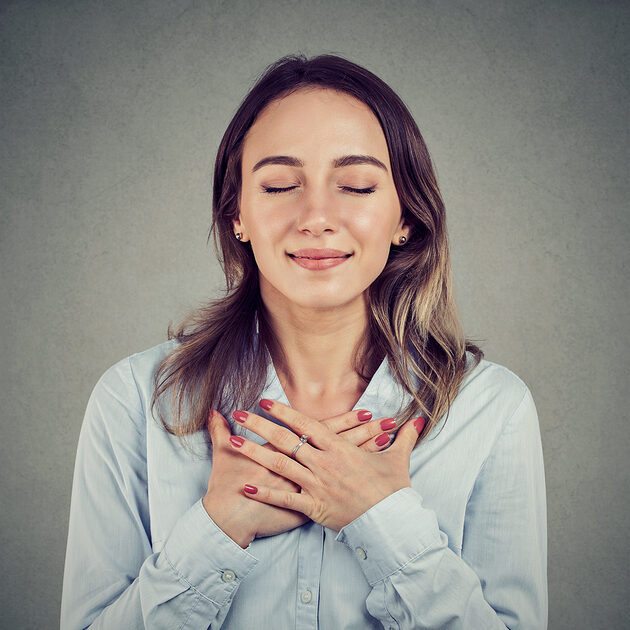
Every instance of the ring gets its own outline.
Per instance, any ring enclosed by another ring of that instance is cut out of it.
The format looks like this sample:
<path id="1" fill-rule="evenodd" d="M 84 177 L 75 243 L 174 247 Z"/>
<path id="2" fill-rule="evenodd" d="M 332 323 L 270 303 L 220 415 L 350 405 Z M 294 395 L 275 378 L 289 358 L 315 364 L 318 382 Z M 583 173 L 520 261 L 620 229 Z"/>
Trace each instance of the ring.
<path id="1" fill-rule="evenodd" d="M 291 458 L 295 459 L 295 456 L 298 449 L 304 444 L 308 442 L 309 436 L 305 435 L 301 435 L 300 441 L 293 450 L 290 456 Z"/>

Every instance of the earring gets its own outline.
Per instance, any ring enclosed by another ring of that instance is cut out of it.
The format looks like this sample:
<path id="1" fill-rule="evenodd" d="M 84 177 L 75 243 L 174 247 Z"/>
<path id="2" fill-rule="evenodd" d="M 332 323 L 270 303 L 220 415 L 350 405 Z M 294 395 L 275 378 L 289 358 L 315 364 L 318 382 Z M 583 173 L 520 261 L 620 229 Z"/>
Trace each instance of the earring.
<path id="1" fill-rule="evenodd" d="M 399 244 L 402 245 L 405 243 L 406 243 L 407 239 L 403 234 L 399 239 Z"/>
<path id="2" fill-rule="evenodd" d="M 242 239 L 242 234 L 239 232 L 238 231 L 235 235 L 236 239 L 239 241 L 243 240 Z"/>

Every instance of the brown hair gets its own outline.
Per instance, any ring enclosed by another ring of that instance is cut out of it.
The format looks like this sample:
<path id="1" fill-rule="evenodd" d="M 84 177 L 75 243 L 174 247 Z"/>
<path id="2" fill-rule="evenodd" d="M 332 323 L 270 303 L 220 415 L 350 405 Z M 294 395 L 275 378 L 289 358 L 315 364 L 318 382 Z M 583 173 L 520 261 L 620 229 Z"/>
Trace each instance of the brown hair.
<path id="1" fill-rule="evenodd" d="M 304 87 L 321 87 L 346 92 L 366 104 L 378 119 L 387 142 L 393 177 L 405 221 L 412 227 L 405 247 L 392 247 L 384 270 L 368 289 L 369 323 L 362 343 L 355 353 L 355 369 L 365 380 L 369 380 L 369 366 L 386 356 L 397 380 L 413 398 L 399 417 L 399 426 L 418 413 L 427 417 L 425 436 L 448 410 L 466 372 L 466 350 L 472 352 L 475 366 L 483 355 L 481 350 L 463 337 L 451 290 L 451 274 L 444 205 L 426 145 L 411 114 L 396 93 L 372 72 L 336 55 L 322 55 L 309 59 L 302 55 L 290 55 L 270 65 L 244 99 L 223 136 L 215 162 L 211 234 L 226 278 L 226 295 L 193 312 L 169 337 L 180 343 L 161 363 L 156 373 L 152 409 L 161 395 L 170 390 L 173 422 L 167 422 L 160 412 L 161 423 L 172 433 L 182 436 L 204 429 L 210 409 L 252 408 L 265 387 L 270 354 L 274 355 L 274 341 L 259 292 L 258 271 L 250 244 L 235 240 L 232 222 L 238 217 L 242 151 L 246 134 L 266 105 Z M 186 403 L 186 418 L 181 416 Z"/>

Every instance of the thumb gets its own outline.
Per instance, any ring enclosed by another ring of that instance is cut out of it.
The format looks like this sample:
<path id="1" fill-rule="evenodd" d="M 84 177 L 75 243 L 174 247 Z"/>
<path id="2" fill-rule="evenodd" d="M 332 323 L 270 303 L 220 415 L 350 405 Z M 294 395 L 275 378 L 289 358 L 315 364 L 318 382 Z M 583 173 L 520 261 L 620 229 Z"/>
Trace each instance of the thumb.
<path id="1" fill-rule="evenodd" d="M 394 443 L 389 450 L 393 447 L 397 447 L 401 450 L 410 454 L 417 442 L 419 436 L 422 432 L 426 423 L 426 419 L 423 417 L 409 419 L 398 431 Z"/>
<path id="2" fill-rule="evenodd" d="M 207 426 L 212 442 L 220 442 L 227 441 L 231 434 L 231 428 L 228 422 L 221 413 L 214 409 L 212 409 L 208 415 Z"/>

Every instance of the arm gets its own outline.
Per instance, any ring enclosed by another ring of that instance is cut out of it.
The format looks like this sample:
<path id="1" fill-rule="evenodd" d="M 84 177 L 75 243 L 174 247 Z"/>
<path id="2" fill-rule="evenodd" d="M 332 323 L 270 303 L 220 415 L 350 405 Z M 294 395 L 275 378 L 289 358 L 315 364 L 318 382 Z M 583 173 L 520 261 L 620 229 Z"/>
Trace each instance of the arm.
<path id="1" fill-rule="evenodd" d="M 462 559 L 448 548 L 445 534 L 441 532 L 434 511 L 423 507 L 421 496 L 411 488 L 405 488 L 389 496 L 342 529 L 336 538 L 354 551 L 372 590 L 367 600 L 368 611 L 388 629 L 436 628 L 477 630 L 510 629 L 544 630 L 547 626 L 546 555 L 546 514 L 544 472 L 537 414 L 531 394 L 527 392 L 507 423 L 478 477 L 467 506 L 462 554 Z"/>
<path id="2" fill-rule="evenodd" d="M 190 629 L 219 627 L 225 618 L 240 582 L 258 562 L 216 526 L 198 501 L 179 519 L 160 553 L 153 553 L 151 546 L 146 461 L 145 418 L 129 362 L 126 358 L 107 371 L 97 384 L 89 400 L 79 441 L 74 478 L 62 602 L 61 625 L 63 630 L 79 628 L 161 628 L 172 627 Z"/>

